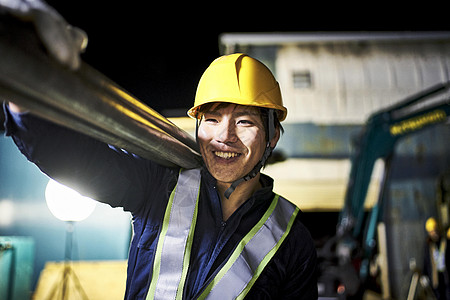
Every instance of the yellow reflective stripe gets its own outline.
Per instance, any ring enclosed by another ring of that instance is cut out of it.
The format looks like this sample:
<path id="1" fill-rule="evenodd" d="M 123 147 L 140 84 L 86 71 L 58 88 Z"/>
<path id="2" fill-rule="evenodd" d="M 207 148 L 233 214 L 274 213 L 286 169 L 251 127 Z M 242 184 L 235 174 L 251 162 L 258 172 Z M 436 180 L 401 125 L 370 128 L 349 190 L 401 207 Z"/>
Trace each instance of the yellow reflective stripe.
<path id="1" fill-rule="evenodd" d="M 154 260 L 153 267 L 152 279 L 150 283 L 149 291 L 148 291 L 146 299 L 149 300 L 153 300 L 156 288 L 156 284 L 159 278 L 161 258 L 163 245 L 163 241 L 166 235 L 168 229 L 170 217 L 170 213 L 172 206 L 176 188 L 177 188 L 178 183 L 173 190 L 170 196 L 168 204 L 166 208 L 161 232 L 158 241 Z"/>
<path id="2" fill-rule="evenodd" d="M 245 246 L 254 236 L 264 224 L 267 220 L 274 210 L 276 206 L 278 201 L 279 195 L 275 195 L 274 199 L 273 199 L 271 204 L 268 209 L 263 216 L 259 221 L 247 234 L 239 243 L 235 250 L 226 263 L 211 282 L 209 284 L 203 292 L 198 299 L 205 299 L 213 288 L 218 283 L 231 267 L 240 255 Z"/>
<path id="3" fill-rule="evenodd" d="M 294 213 L 292 214 L 287 227 L 286 230 L 283 235 L 277 243 L 275 247 L 266 255 L 257 268 L 254 275 L 246 287 L 236 299 L 243 299 L 247 294 L 250 290 L 255 282 L 259 277 L 262 272 L 272 258 L 280 247 L 292 228 L 293 223 L 299 211 L 299 207 L 296 207 Z"/>
<path id="4" fill-rule="evenodd" d="M 165 239 L 170 225 L 170 219 L 176 191 L 178 187 L 178 181 L 171 194 L 166 208 L 161 231 L 158 241 L 154 260 L 152 277 L 146 299 L 150 300 L 154 299 L 161 268 L 162 253 Z M 183 264 L 180 281 L 177 290 L 176 299 L 182 299 L 183 295 L 185 279 L 186 279 L 189 265 L 192 243 L 193 245 L 193 239 L 198 212 L 198 207 L 200 188 L 198 188 L 197 192 L 195 205 L 190 227 L 186 242 L 185 249 L 183 256 Z M 181 175 L 182 170 L 180 170 Z"/>
<path id="5" fill-rule="evenodd" d="M 183 295 L 184 288 L 184 284 L 187 276 L 187 273 L 189 266 L 191 250 L 193 242 L 194 233 L 196 225 L 198 210 L 198 204 L 199 200 L 200 188 L 199 187 L 198 191 L 196 204 L 192 221 L 186 244 L 184 257 L 183 262 L 183 267 L 181 279 L 178 287 L 176 299 L 182 299 Z"/>

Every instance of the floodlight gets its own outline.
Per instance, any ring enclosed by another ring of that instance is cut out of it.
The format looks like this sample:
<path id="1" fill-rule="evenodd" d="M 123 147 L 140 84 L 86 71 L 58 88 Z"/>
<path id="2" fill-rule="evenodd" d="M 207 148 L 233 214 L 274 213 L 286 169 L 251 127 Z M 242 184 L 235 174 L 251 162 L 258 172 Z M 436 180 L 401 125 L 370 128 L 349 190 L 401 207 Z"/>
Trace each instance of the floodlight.
<path id="1" fill-rule="evenodd" d="M 45 191 L 45 195 L 48 208 L 55 217 L 63 221 L 81 221 L 85 219 L 94 211 L 96 204 L 94 200 L 83 196 L 74 190 L 51 179 L 50 178 Z"/>
<path id="2" fill-rule="evenodd" d="M 78 292 L 82 299 L 87 299 L 87 295 L 81 285 L 79 280 L 71 266 L 72 256 L 73 238 L 74 226 L 75 222 L 81 221 L 87 218 L 94 210 L 96 205 L 96 201 L 83 196 L 74 190 L 51 179 L 50 178 L 45 191 L 45 196 L 48 208 L 55 217 L 66 222 L 66 239 L 65 260 L 63 273 L 61 275 L 61 282 L 54 285 L 50 292 L 48 299 L 53 299 L 55 296 L 59 299 L 68 299 L 69 295 L 69 288 L 70 280 L 71 278 L 77 292 Z"/>

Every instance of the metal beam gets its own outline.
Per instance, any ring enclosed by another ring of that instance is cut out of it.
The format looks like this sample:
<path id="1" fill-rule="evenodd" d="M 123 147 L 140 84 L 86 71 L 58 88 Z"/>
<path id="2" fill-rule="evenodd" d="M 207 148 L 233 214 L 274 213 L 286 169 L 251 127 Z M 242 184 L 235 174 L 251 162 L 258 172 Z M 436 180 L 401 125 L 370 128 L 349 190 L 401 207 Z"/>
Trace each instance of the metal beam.
<path id="1" fill-rule="evenodd" d="M 0 97 L 4 100 L 14 102 L 28 109 L 33 113 L 43 118 L 85 134 L 107 143 L 127 150 L 140 156 L 167 166 L 179 166 L 185 168 L 194 168 L 201 165 L 201 158 L 196 142 L 190 135 L 144 104 L 106 77 L 85 63 L 82 63 L 79 69 L 72 71 L 49 58 L 44 51 L 31 27 L 27 29 L 11 27 L 9 23 L 0 22 Z"/>

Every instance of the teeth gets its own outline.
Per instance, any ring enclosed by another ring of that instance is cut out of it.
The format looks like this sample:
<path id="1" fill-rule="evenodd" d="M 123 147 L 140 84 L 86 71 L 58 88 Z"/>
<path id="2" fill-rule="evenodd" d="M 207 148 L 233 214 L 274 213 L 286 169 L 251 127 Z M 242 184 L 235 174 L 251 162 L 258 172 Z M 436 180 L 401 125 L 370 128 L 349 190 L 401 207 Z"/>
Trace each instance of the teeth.
<path id="1" fill-rule="evenodd" d="M 223 158 L 228 159 L 235 157 L 239 155 L 238 153 L 226 152 L 219 151 L 215 151 L 214 154 L 219 157 Z"/>

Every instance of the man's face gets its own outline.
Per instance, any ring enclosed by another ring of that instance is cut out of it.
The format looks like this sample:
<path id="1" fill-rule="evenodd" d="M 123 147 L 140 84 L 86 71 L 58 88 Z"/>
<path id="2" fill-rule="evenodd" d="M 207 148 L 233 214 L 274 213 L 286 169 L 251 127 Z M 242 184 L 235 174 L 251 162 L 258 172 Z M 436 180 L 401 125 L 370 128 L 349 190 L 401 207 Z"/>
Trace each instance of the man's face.
<path id="1" fill-rule="evenodd" d="M 431 239 L 435 242 L 439 241 L 439 234 L 437 230 L 431 230 L 433 231 L 429 232 L 429 235 Z"/>
<path id="2" fill-rule="evenodd" d="M 200 146 L 200 150 L 207 168 L 214 178 L 221 182 L 225 182 L 230 183 L 247 175 L 260 160 L 264 152 L 266 144 L 264 126 L 258 108 L 236 105 L 231 104 L 217 108 L 218 104 L 212 106 L 210 110 L 205 112 L 199 126 L 198 133 L 198 141 Z"/>

